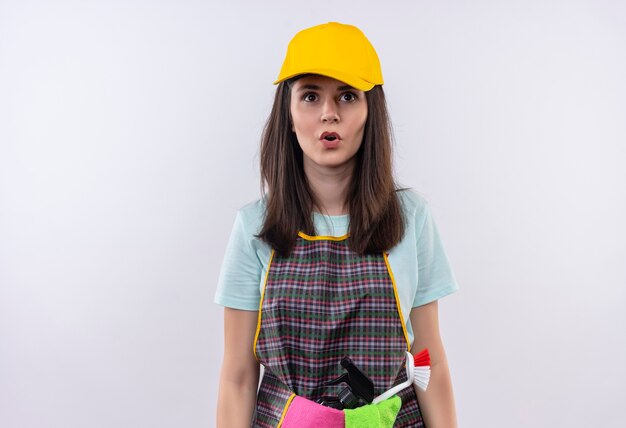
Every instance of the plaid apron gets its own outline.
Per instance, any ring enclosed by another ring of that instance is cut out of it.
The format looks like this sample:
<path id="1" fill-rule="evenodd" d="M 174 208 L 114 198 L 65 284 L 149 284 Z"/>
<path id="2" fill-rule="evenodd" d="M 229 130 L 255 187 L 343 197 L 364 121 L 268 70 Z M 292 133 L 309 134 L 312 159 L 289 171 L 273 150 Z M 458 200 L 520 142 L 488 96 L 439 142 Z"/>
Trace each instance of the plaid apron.
<path id="1" fill-rule="evenodd" d="M 373 381 L 376 396 L 407 379 L 404 364 L 406 351 L 410 349 L 393 277 L 386 254 L 359 255 L 348 248 L 348 235 L 341 237 L 309 236 L 299 232 L 295 247 L 289 256 L 281 257 L 273 251 L 269 264 L 260 306 L 254 349 L 257 360 L 264 366 L 264 375 L 259 389 L 253 427 L 279 427 L 290 403 L 296 395 L 314 401 L 322 396 L 336 396 L 346 385 L 325 386 L 325 383 L 345 373 L 339 362 L 346 355 Z M 394 427 L 424 427 L 414 388 L 405 388 L 399 395 L 403 402 Z"/>

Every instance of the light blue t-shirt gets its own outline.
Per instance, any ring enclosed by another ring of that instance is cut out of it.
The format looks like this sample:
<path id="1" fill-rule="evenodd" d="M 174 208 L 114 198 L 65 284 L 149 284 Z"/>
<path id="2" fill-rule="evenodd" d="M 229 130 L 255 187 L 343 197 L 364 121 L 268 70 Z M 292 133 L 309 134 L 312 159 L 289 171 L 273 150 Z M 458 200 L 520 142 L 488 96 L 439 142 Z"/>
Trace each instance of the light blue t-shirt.
<path id="1" fill-rule="evenodd" d="M 411 190 L 403 190 L 398 193 L 403 207 L 406 223 L 405 235 L 399 244 L 390 250 L 388 258 L 390 267 L 395 279 L 403 316 L 410 342 L 413 343 L 413 334 L 409 317 L 411 308 L 423 305 L 439 299 L 457 290 L 458 286 L 444 249 L 426 199 Z M 237 214 L 220 272 L 215 299 L 217 304 L 237 309 L 257 311 L 271 253 L 271 246 L 254 236 L 261 230 L 264 218 L 264 201 L 260 199 L 241 208 Z M 314 212 L 314 224 L 317 235 L 330 236 L 344 236 L 348 231 L 349 215 L 329 216 Z"/>

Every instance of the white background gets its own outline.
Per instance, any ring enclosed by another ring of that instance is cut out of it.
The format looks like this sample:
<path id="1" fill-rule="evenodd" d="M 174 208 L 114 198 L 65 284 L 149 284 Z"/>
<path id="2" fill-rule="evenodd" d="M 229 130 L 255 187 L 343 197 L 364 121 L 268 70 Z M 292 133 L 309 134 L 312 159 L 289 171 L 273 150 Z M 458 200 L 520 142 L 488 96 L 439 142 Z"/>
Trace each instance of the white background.
<path id="1" fill-rule="evenodd" d="M 399 181 L 420 191 L 429 201 L 462 291 L 441 301 L 440 313 L 462 427 L 623 427 L 625 370 L 626 204 L 626 4 L 620 0 L 556 1 L 268 1 L 0 1 L 0 426 L 5 428 L 74 427 L 213 427 L 222 347 L 222 310 L 212 302 L 221 259 L 237 208 L 258 197 L 258 143 L 287 43 L 298 30 L 330 20 L 359 25 L 379 51 L 396 138 L 396 168 Z"/>

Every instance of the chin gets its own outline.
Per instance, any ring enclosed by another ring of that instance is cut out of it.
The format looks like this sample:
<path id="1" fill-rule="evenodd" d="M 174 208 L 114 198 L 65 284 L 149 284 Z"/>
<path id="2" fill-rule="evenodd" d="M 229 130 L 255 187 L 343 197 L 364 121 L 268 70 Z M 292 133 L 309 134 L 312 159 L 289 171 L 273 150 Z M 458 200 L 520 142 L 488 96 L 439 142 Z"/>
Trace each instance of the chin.
<path id="1" fill-rule="evenodd" d="M 313 163 L 318 166 L 322 167 L 331 168 L 336 168 L 340 167 L 345 166 L 350 163 L 350 159 L 324 159 L 326 160 L 321 160 L 317 162 L 314 161 Z"/>

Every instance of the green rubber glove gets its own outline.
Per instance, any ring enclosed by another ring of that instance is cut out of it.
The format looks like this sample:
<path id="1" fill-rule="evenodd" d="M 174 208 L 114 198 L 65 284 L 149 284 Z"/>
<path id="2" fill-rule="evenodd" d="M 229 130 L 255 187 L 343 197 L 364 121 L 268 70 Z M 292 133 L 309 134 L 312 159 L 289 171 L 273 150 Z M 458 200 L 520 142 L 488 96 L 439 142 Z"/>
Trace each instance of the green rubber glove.
<path id="1" fill-rule="evenodd" d="M 397 415 L 402 405 L 400 397 L 396 395 L 388 399 L 377 404 L 370 404 L 354 409 L 345 409 L 345 428 L 392 428 L 394 424 Z"/>

